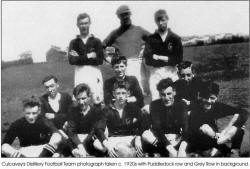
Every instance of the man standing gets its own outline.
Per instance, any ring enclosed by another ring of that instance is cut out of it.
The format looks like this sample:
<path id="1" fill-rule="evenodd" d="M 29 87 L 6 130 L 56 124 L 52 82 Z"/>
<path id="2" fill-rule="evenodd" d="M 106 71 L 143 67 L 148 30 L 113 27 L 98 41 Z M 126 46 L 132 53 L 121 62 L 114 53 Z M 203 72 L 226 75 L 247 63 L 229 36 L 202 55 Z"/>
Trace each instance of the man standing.
<path id="1" fill-rule="evenodd" d="M 146 40 L 149 35 L 149 32 L 142 28 L 143 27 L 133 25 L 131 19 L 131 12 L 130 8 L 126 5 L 122 5 L 117 9 L 116 13 L 120 21 L 120 27 L 111 32 L 108 36 L 103 42 L 103 44 L 104 48 L 112 46 L 118 50 L 119 55 L 126 56 L 128 61 L 127 74 L 128 75 L 135 75 L 138 80 L 141 88 L 145 90 L 144 92 L 148 92 L 146 90 L 147 79 L 146 70 L 142 61 L 142 56 L 140 53 L 141 49 L 142 50 Z"/>
<path id="2" fill-rule="evenodd" d="M 150 71 L 149 80 L 149 84 L 152 100 L 159 98 L 159 94 L 156 88 L 156 86 L 161 79 L 170 78 L 175 82 L 178 78 L 176 65 L 182 61 L 183 55 L 183 49 L 180 37 L 171 31 L 168 27 L 168 22 L 169 18 L 165 10 L 161 9 L 156 11 L 154 17 L 158 28 L 154 34 L 150 35 L 146 43 L 144 52 L 143 56 L 145 57 L 146 63 L 149 67 L 149 73 Z"/>
<path id="3" fill-rule="evenodd" d="M 115 73 L 115 76 L 111 78 L 106 80 L 104 84 L 104 100 L 106 105 L 111 104 L 113 104 L 114 97 L 113 92 L 113 87 L 116 83 L 120 82 L 124 82 L 128 84 L 129 88 L 129 95 L 127 99 L 127 102 L 132 102 L 136 103 L 139 108 L 140 106 L 140 108 L 144 106 L 144 100 L 141 88 L 140 89 L 139 83 L 135 76 L 128 76 L 126 75 L 127 61 L 126 57 L 122 56 L 117 57 L 113 58 L 112 59 L 111 64 L 113 69 Z"/>
<path id="4" fill-rule="evenodd" d="M 100 40 L 89 33 L 90 24 L 91 24 L 90 16 L 86 13 L 78 14 L 77 21 L 77 25 L 79 29 L 80 33 L 77 37 L 70 42 L 68 56 L 70 65 L 75 65 L 75 81 L 74 85 L 76 86 L 81 83 L 85 83 L 89 85 L 93 94 L 93 101 L 96 105 L 103 101 L 103 80 L 101 72 L 98 66 L 102 64 L 104 56 L 102 44 Z"/>
<path id="5" fill-rule="evenodd" d="M 43 95 L 40 99 L 42 104 L 41 107 L 41 112 L 47 119 L 51 120 L 58 129 L 61 129 L 66 121 L 67 119 L 67 114 L 69 107 L 72 103 L 72 98 L 68 93 L 60 92 L 58 90 L 59 87 L 58 80 L 55 76 L 51 75 L 46 77 L 45 77 L 42 82 L 44 86 L 46 89 L 47 93 Z"/>

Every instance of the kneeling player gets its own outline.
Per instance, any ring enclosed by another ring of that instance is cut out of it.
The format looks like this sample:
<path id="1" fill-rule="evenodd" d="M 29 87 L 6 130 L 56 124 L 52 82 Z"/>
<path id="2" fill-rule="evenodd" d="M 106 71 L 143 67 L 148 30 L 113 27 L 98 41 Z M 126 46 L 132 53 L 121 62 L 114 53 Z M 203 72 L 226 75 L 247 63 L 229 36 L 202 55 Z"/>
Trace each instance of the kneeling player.
<path id="1" fill-rule="evenodd" d="M 157 91 L 158 89 L 160 95 L 160 99 L 154 100 L 156 101 L 151 102 L 150 106 L 151 126 L 149 130 L 144 131 L 142 137 L 143 141 L 149 145 L 145 147 L 145 151 L 152 151 L 158 153 L 162 156 L 167 156 L 174 157 L 183 156 L 183 152 L 178 151 L 179 147 L 182 147 L 184 136 L 183 136 L 186 130 L 187 118 L 186 106 L 183 102 L 175 100 L 175 90 L 173 81 L 169 78 L 160 81 L 157 86 Z"/>
<path id="2" fill-rule="evenodd" d="M 5 136 L 2 146 L 2 154 L 8 157 L 38 157 L 49 140 L 53 129 L 50 128 L 45 121 L 46 121 L 46 119 L 40 115 L 41 104 L 39 99 L 33 96 L 32 97 L 24 100 L 23 103 L 23 111 L 24 117 L 21 118 L 12 123 Z M 19 139 L 21 149 L 18 149 L 12 146 L 12 144 L 16 137 Z M 56 133 L 55 136 L 57 135 Z"/>
<path id="3" fill-rule="evenodd" d="M 114 85 L 113 93 L 115 100 L 113 104 L 107 106 L 104 110 L 105 116 L 100 122 L 96 130 L 96 134 L 101 139 L 94 141 L 94 147 L 99 150 L 107 153 L 111 157 L 132 157 L 139 156 L 139 157 L 143 155 L 142 150 L 141 138 L 142 128 L 142 121 L 140 108 L 136 104 L 126 102 L 129 95 L 128 86 L 124 83 L 121 82 Z M 105 129 L 108 130 L 108 134 L 105 135 Z"/>
<path id="4" fill-rule="evenodd" d="M 216 83 L 210 82 L 206 82 L 200 87 L 198 102 L 191 106 L 190 125 L 189 129 L 188 146 L 187 150 L 192 152 L 201 152 L 201 155 L 208 156 L 224 156 L 230 153 L 230 149 L 224 143 L 230 142 L 232 143 L 231 147 L 231 156 L 239 156 L 239 152 L 244 133 L 242 127 L 246 121 L 248 117 L 248 113 L 242 110 L 216 101 L 219 93 L 219 87 Z M 216 121 L 220 118 L 225 117 L 230 115 L 234 115 L 232 119 L 222 131 L 218 131 L 218 127 Z M 206 154 L 203 153 L 206 152 Z"/>

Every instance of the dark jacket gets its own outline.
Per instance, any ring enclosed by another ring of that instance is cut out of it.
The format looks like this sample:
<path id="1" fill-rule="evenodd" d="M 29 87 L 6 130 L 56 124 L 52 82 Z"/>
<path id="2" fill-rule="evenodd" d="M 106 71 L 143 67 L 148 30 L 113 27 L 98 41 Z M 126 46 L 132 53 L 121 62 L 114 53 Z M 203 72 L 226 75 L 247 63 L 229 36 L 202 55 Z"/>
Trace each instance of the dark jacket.
<path id="1" fill-rule="evenodd" d="M 78 57 L 72 56 L 69 54 L 68 55 L 69 63 L 72 65 L 90 65 L 97 66 L 102 64 L 103 62 L 104 56 L 102 44 L 100 40 L 92 35 L 88 38 L 88 39 L 85 45 L 80 37 L 81 36 L 78 36 L 70 42 L 69 47 L 69 51 L 74 50 L 78 53 L 79 56 Z M 95 52 L 97 57 L 95 58 L 87 58 L 87 54 L 91 52 Z"/>
<path id="2" fill-rule="evenodd" d="M 149 36 L 145 46 L 143 57 L 145 58 L 146 62 L 147 65 L 155 67 L 161 67 L 171 65 L 169 66 L 174 66 L 182 61 L 183 57 L 183 48 L 182 44 L 181 39 L 179 36 L 174 33 L 169 29 L 168 32 L 167 36 L 165 41 L 163 42 L 158 32 L 157 31 L 153 34 Z M 169 57 L 169 61 L 167 62 L 162 61 L 153 59 L 153 54 L 165 56 Z"/>

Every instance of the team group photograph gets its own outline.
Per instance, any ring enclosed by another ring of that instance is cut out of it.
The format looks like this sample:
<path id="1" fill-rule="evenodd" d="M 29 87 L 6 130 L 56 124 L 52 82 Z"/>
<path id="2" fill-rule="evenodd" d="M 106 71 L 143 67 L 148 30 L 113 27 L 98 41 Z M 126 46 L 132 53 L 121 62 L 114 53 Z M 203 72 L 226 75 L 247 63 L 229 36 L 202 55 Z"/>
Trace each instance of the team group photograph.
<path id="1" fill-rule="evenodd" d="M 65 64 L 72 69 L 71 82 L 71 87 L 65 87 L 67 71 L 62 68 L 59 75 L 48 68 L 39 81 L 33 81 L 42 89 L 37 92 L 28 86 L 26 90 L 33 94 L 15 100 L 20 103 L 15 112 L 9 112 L 5 119 L 9 118 L 8 124 L 3 119 L 3 111 L 1 126 L 5 126 L 5 130 L 2 129 L 1 152 L 2 158 L 48 157 L 55 158 L 81 158 L 90 157 L 113 158 L 118 157 L 141 158 L 168 157 L 172 158 L 231 157 L 249 157 L 249 153 L 242 153 L 246 149 L 242 146 L 247 144 L 246 148 L 249 152 L 249 91 L 244 90 L 247 100 L 243 100 L 248 104 L 229 104 L 227 100 L 244 97 L 240 93 L 232 95 L 224 84 L 235 80 L 236 85 L 232 87 L 236 92 L 240 92 L 238 88 L 249 88 L 237 83 L 237 78 L 233 79 L 233 73 L 212 76 L 210 70 L 203 74 L 206 66 L 197 66 L 198 61 L 186 56 L 188 43 L 184 43 L 183 37 L 169 25 L 177 20 L 172 20 L 172 13 L 163 5 L 145 17 L 145 22 L 153 25 L 155 31 L 150 31 L 136 23 L 133 19 L 134 11 L 133 4 L 124 2 L 117 3 L 111 12 L 112 16 L 119 23 L 119 27 L 113 27 L 102 39 L 95 34 L 93 14 L 87 12 L 95 9 L 86 10 L 82 5 L 82 11 L 73 17 L 76 36 L 67 42 L 68 46 L 65 56 Z M 219 44 L 205 44 L 210 42 L 201 41 L 203 44 L 194 46 L 192 51 L 199 50 L 204 53 L 208 50 L 206 46 L 221 45 Z M 35 64 L 31 64 L 32 68 L 25 65 L 26 76 L 33 79 L 31 75 L 33 68 L 39 71 Z M 232 72 L 236 71 L 235 64 L 230 65 L 231 61 L 224 59 L 222 63 Z M 237 42 L 237 45 L 247 44 L 247 61 L 241 61 L 248 65 L 249 60 L 249 33 L 247 42 Z M 2 92 L 1 96 L 3 101 L 3 81 L 11 67 L 2 68 Z M 219 61 L 207 63 L 205 53 L 199 61 L 204 65 L 209 64 L 215 67 Z M 110 23 L 105 20 L 105 13 L 100 12 L 98 17 L 103 19 L 103 28 Z M 13 94 L 19 90 L 6 81 L 6 89 L 12 87 Z M 232 54 L 238 65 L 242 55 Z M 217 122 L 222 118 L 226 118 L 222 128 Z M 240 79 L 249 80 L 238 71 L 235 76 L 242 75 Z M 111 73 L 104 72 L 102 67 L 107 67 Z M 195 57 L 194 52 L 189 52 L 191 56 Z M 14 71 L 18 74 L 18 66 Z M 191 17 L 189 22 L 195 22 Z M 229 81 L 223 80 L 229 76 Z M 224 45 L 231 45 L 230 41 Z M 231 46 L 229 52 L 235 48 Z M 15 139 L 19 141 L 17 147 Z M 6 105 L 11 103 L 6 100 Z M 60 67 L 59 61 L 56 66 Z M 223 54 L 221 50 L 216 51 Z M 4 105 L 2 101 L 2 112 Z M 96 6 L 100 2 L 95 2 Z M 10 115 L 15 113 L 19 115 Z M 143 8 L 151 8 L 147 6 Z"/>

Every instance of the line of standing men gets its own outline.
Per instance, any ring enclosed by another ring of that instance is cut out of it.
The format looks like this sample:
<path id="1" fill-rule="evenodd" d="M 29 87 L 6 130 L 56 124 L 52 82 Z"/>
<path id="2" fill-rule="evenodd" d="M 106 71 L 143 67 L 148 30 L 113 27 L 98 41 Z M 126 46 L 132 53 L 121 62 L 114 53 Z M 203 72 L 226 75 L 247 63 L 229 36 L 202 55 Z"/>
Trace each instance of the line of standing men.
<path id="1" fill-rule="evenodd" d="M 88 31 L 92 20 L 87 13 L 80 14 L 77 18 L 77 25 L 81 34 L 70 42 L 68 55 L 70 64 L 75 65 L 74 89 L 73 93 L 75 102 L 73 103 L 71 98 L 67 93 L 58 92 L 58 79 L 53 76 L 46 77 L 42 82 L 49 94 L 43 95 L 39 101 L 34 98 L 25 101 L 23 105 L 25 117 L 13 123 L 7 133 L 2 146 L 2 154 L 13 157 L 46 157 L 55 156 L 59 153 L 65 156 L 71 155 L 77 157 L 84 157 L 88 154 L 96 156 L 125 157 L 138 157 L 156 155 L 175 157 L 187 157 L 187 153 L 209 150 L 208 156 L 216 156 L 220 153 L 228 153 L 228 151 L 237 154 L 244 134 L 242 128 L 248 115 L 245 111 L 222 104 L 216 102 L 219 91 L 218 85 L 212 82 L 202 82 L 194 77 L 194 71 L 190 62 L 182 62 L 183 51 L 180 37 L 171 31 L 168 27 L 168 16 L 165 10 L 157 10 L 154 16 L 158 29 L 151 35 L 141 27 L 133 25 L 130 18 L 131 12 L 128 6 L 122 5 L 117 9 L 116 13 L 121 22 L 121 26 L 110 34 L 103 43 Z M 100 66 L 105 58 L 111 64 L 116 76 L 105 81 L 104 86 Z M 223 131 L 219 132 L 214 121 L 218 118 L 233 114 L 235 116 Z M 141 108 L 144 106 L 143 97 L 147 92 L 145 84 L 148 80 L 152 100 L 146 114 L 141 112 Z M 20 138 L 22 148 L 17 150 L 10 146 L 16 136 Z M 113 58 L 106 57 L 102 48 L 107 48 L 112 52 Z M 233 143 L 231 149 L 227 149 L 225 145 L 229 140 Z M 106 106 L 102 108 L 103 101 Z M 142 53 L 142 49 L 145 44 L 145 48 Z M 150 154 L 145 155 L 146 151 Z M 28 138 L 36 138 L 31 140 Z"/>

